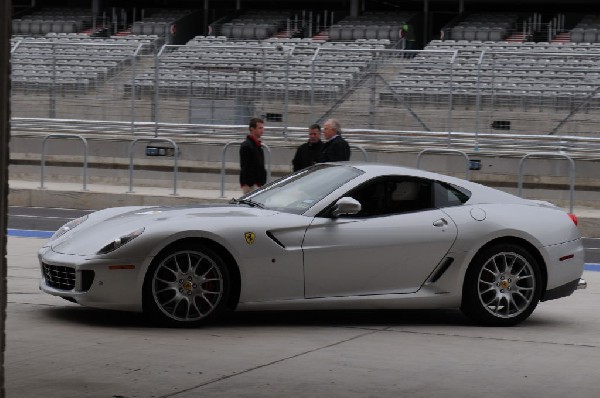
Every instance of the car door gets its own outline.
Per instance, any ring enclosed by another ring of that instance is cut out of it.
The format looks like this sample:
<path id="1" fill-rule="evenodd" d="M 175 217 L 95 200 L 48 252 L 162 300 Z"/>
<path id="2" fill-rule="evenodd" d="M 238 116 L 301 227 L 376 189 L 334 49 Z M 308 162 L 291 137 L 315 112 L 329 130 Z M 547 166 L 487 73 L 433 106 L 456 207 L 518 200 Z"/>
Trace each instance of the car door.
<path id="1" fill-rule="evenodd" d="M 369 183 L 348 195 L 358 200 L 363 206 L 363 211 L 352 217 L 316 217 L 307 230 L 303 244 L 305 283 L 305 298 L 319 297 L 365 295 L 395 293 L 411 293 L 417 291 L 436 266 L 444 257 L 452 245 L 457 235 L 456 225 L 443 211 L 432 207 L 432 184 L 427 181 L 411 179 L 413 193 L 407 191 L 405 180 L 393 177 Z M 415 193 L 414 184 L 419 192 Z M 404 200 L 412 195 L 412 199 Z"/>

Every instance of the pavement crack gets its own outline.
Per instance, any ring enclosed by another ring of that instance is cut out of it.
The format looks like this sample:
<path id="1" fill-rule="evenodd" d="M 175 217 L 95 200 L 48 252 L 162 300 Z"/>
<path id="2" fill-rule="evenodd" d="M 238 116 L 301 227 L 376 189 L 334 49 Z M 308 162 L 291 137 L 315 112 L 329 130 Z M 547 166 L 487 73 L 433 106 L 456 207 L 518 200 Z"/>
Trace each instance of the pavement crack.
<path id="1" fill-rule="evenodd" d="M 157 398 L 165 398 L 174 397 L 179 394 L 191 391 L 195 389 L 216 383 L 263 368 L 267 367 L 293 359 L 325 349 L 332 347 L 376 333 L 387 330 L 387 328 L 383 329 L 373 330 L 355 336 L 326 345 L 309 350 L 293 355 L 276 360 L 226 375 L 220 377 L 197 385 L 168 394 L 162 395 Z"/>
<path id="2" fill-rule="evenodd" d="M 592 344 L 583 344 L 559 342 L 546 341 L 522 339 L 515 339 L 495 337 L 483 336 L 469 336 L 458 334 L 443 333 L 423 332 L 415 331 L 397 330 L 387 328 L 381 330 L 383 331 L 408 334 L 426 335 L 446 337 L 455 337 L 468 339 L 472 339 L 496 341 L 518 342 L 527 343 L 543 344 L 547 345 L 564 346 L 588 348 L 600 348 L 600 346 Z"/>

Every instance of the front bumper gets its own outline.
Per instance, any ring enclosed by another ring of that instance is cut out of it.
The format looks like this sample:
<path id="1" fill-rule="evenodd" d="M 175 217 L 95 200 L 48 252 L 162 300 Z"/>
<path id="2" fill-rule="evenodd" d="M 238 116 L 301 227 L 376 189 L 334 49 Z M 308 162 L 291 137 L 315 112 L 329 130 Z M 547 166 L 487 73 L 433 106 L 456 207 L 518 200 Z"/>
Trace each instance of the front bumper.
<path id="1" fill-rule="evenodd" d="M 142 311 L 142 289 L 147 259 L 105 259 L 68 255 L 57 253 L 48 248 L 40 250 L 39 257 L 41 273 L 40 290 L 46 293 L 64 298 L 84 306 L 107 309 L 134 311 Z M 123 265 L 134 266 L 128 268 L 122 267 Z"/>

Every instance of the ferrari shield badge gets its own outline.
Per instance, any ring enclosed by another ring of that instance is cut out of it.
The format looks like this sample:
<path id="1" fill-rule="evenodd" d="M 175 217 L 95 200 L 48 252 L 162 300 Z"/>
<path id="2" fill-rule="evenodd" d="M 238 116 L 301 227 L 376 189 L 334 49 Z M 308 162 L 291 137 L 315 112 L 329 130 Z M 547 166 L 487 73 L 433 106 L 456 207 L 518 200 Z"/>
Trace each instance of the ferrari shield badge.
<path id="1" fill-rule="evenodd" d="M 251 245 L 252 244 L 255 242 L 255 233 L 251 232 L 245 232 L 244 236 L 247 244 Z"/>

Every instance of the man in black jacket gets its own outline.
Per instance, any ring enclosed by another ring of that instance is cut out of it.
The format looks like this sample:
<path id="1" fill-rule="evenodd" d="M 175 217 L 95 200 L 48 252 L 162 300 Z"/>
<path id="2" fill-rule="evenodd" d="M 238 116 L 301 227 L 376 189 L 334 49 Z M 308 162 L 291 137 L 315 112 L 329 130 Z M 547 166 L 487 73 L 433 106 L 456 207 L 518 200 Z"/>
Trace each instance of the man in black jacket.
<path id="1" fill-rule="evenodd" d="M 323 143 L 321 140 L 321 129 L 318 124 L 314 124 L 309 127 L 309 134 L 308 141 L 302 144 L 298 147 L 295 155 L 292 161 L 293 167 L 293 171 L 297 171 L 317 163 L 322 149 Z"/>
<path id="2" fill-rule="evenodd" d="M 324 124 L 323 133 L 324 131 L 325 142 L 319 158 L 319 163 L 327 162 L 346 161 L 350 159 L 350 148 L 348 143 L 341 137 L 341 124 L 335 119 L 329 119 Z"/>
<path id="3" fill-rule="evenodd" d="M 259 118 L 252 118 L 249 123 L 249 132 L 245 141 L 241 144 L 239 153 L 240 155 L 240 183 L 243 193 L 245 194 L 265 184 L 266 182 L 266 171 L 264 161 L 264 154 L 260 139 L 264 130 L 264 121 Z"/>

